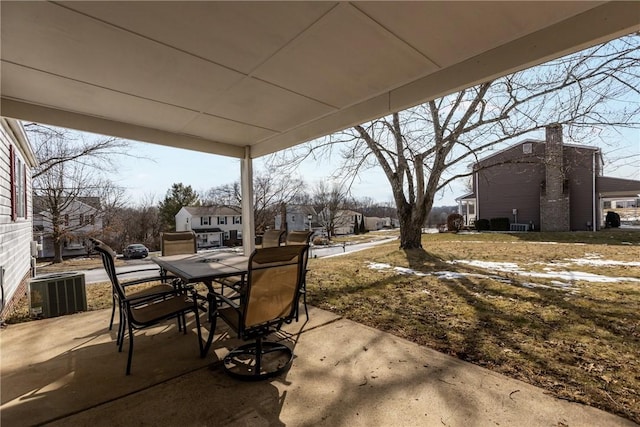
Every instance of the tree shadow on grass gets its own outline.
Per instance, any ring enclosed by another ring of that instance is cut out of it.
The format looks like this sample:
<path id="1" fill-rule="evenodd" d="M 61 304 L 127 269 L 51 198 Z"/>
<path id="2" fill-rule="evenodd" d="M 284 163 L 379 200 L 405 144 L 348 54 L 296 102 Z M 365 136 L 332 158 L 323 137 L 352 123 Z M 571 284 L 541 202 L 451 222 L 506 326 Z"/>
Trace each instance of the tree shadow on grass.
<path id="1" fill-rule="evenodd" d="M 629 378 L 612 378 L 621 367 L 639 359 L 640 340 L 637 301 L 619 301 L 596 294 L 571 294 L 564 290 L 528 286 L 531 280 L 525 283 L 512 274 L 491 272 L 471 266 L 451 265 L 441 258 L 422 249 L 403 250 L 409 268 L 425 275 L 426 279 L 399 273 L 387 273 L 384 278 L 323 290 L 325 301 L 338 297 L 344 305 L 338 310 L 355 320 L 431 347 L 464 360 L 487 367 L 545 388 L 564 399 L 579 401 L 634 420 L 640 420 L 640 409 L 635 406 L 633 368 L 627 371 Z M 437 280 L 438 285 L 433 287 L 433 273 L 443 270 L 460 274 Z M 604 348 L 614 356 L 599 354 Z"/>

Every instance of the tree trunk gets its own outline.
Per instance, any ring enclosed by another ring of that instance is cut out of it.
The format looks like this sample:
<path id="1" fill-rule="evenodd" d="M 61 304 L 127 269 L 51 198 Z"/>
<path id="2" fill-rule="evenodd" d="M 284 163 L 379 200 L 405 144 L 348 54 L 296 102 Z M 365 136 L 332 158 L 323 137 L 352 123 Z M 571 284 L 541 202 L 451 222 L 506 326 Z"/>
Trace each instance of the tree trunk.
<path id="1" fill-rule="evenodd" d="M 59 239 L 58 239 L 54 237 L 53 239 L 54 253 L 53 263 L 62 263 L 63 259 L 62 258 L 62 245 Z"/>
<path id="2" fill-rule="evenodd" d="M 402 213 L 398 212 L 398 217 L 400 225 L 400 249 L 422 249 L 421 239 L 422 229 L 422 224 L 413 220 L 411 213 Z"/>

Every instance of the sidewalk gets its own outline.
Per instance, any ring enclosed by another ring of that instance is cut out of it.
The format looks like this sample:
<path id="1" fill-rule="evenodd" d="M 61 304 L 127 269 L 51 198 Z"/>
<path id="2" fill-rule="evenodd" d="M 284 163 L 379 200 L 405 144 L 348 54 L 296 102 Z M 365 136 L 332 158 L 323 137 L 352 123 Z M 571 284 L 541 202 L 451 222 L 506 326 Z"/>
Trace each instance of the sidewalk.
<path id="1" fill-rule="evenodd" d="M 212 350 L 206 359 L 199 359 L 195 335 L 177 333 L 175 322 L 136 336 L 132 375 L 125 377 L 126 351 L 118 354 L 114 341 L 114 333 L 106 329 L 111 310 L 102 310 L 9 326 L 0 332 L 2 404 L 0 421 L 3 426 L 49 425 L 58 426 L 128 426 L 132 425 L 177 426 L 499 426 L 637 426 L 632 422 L 590 407 L 553 398 L 540 389 L 314 308 L 310 308 L 311 322 L 287 325 L 286 339 L 294 345 L 296 357 L 289 372 L 275 379 L 254 383 L 237 381 L 224 374 L 219 359 L 240 341 L 229 337 L 224 329 L 219 329 Z"/>

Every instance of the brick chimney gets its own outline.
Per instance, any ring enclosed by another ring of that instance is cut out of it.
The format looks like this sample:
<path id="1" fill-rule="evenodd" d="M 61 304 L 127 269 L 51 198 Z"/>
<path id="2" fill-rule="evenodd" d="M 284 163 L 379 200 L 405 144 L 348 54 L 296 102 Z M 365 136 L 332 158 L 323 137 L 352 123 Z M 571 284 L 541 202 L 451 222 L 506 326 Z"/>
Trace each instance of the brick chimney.
<path id="1" fill-rule="evenodd" d="M 563 151 L 562 126 L 559 124 L 551 124 L 546 127 L 546 137 L 544 162 L 545 172 L 545 182 L 541 189 L 540 202 L 540 211 L 541 231 L 570 231 L 570 202 L 568 189 L 565 183 L 566 179 L 564 164 Z"/>

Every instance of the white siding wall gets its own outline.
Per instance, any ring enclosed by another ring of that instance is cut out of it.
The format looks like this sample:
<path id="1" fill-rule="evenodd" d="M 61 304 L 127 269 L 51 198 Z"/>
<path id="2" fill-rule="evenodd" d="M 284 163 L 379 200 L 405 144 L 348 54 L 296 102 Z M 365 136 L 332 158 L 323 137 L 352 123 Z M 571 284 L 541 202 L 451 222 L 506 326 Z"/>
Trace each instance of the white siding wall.
<path id="1" fill-rule="evenodd" d="M 191 215 L 185 208 L 181 208 L 179 212 L 175 215 L 176 227 L 176 231 L 187 231 L 191 230 Z"/>
<path id="2" fill-rule="evenodd" d="M 11 300 L 23 279 L 30 271 L 31 261 L 30 245 L 33 239 L 32 232 L 32 207 L 31 184 L 31 170 L 28 162 L 15 140 L 13 134 L 7 126 L 4 120 L 0 120 L 0 179 L 0 267 L 4 268 L 4 275 L 2 285 L 4 290 L 5 304 Z M 14 151 L 26 166 L 27 196 L 27 218 L 19 218 L 14 222 L 11 217 L 10 168 L 9 158 L 10 144 L 14 146 Z"/>

